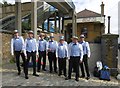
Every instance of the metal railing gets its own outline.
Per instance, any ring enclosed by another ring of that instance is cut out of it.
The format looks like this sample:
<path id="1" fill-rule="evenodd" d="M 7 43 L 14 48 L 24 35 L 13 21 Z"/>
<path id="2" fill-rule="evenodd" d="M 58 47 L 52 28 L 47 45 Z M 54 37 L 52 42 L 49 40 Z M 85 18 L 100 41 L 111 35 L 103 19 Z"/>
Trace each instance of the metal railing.
<path id="1" fill-rule="evenodd" d="M 43 14 L 44 16 L 44 13 L 48 11 L 51 15 L 56 9 L 53 10 L 53 7 L 51 11 L 51 8 L 53 6 L 50 6 L 45 9 L 44 10 L 45 5 L 41 5 L 41 6 L 37 8 L 37 17 L 39 20 L 40 16 L 41 18 Z M 14 15 L 14 19 L 12 19 L 7 22 L 2 22 L 5 20 L 1 20 L 0 22 L 2 23 L 1 29 L 2 27 L 2 29 L 11 24 L 14 22 L 15 22 L 15 17 Z M 28 14 L 22 17 L 22 19 L 28 19 L 26 18 L 30 17 L 31 13 Z M 51 12 L 52 12 L 52 13 L 51 14 Z"/>

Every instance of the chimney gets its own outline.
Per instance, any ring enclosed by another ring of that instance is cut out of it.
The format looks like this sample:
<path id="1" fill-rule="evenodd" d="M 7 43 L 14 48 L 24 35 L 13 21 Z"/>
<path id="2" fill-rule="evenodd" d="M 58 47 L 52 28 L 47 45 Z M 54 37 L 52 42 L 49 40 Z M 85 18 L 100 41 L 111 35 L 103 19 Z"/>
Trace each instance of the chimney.
<path id="1" fill-rule="evenodd" d="M 100 4 L 101 8 L 101 16 L 104 16 L 104 6 L 103 1 L 101 5 Z"/>
<path id="2" fill-rule="evenodd" d="M 108 16 L 108 34 L 110 34 L 110 16 Z"/>

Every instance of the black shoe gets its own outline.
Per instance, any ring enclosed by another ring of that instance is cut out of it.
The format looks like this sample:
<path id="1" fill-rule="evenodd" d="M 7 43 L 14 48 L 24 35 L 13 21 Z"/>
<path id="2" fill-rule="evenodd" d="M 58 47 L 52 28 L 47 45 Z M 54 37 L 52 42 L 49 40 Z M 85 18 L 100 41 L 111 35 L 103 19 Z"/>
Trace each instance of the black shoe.
<path id="1" fill-rule="evenodd" d="M 57 73 L 57 71 L 53 71 L 56 73 Z"/>
<path id="2" fill-rule="evenodd" d="M 22 74 L 20 73 L 22 72 L 18 72 L 18 75 Z"/>
<path id="3" fill-rule="evenodd" d="M 89 78 L 91 77 L 86 77 L 87 80 L 91 79 Z"/>
<path id="4" fill-rule="evenodd" d="M 29 77 L 27 76 L 25 76 L 25 79 L 29 79 Z"/>
<path id="5" fill-rule="evenodd" d="M 52 73 L 52 71 L 49 72 Z"/>
<path id="6" fill-rule="evenodd" d="M 40 70 L 37 70 L 37 72 L 40 72 Z"/>
<path id="7" fill-rule="evenodd" d="M 46 69 L 42 69 L 44 71 L 48 71 Z"/>
<path id="8" fill-rule="evenodd" d="M 78 78 L 75 79 L 78 83 L 79 79 Z"/>
<path id="9" fill-rule="evenodd" d="M 64 75 L 64 77 L 67 77 L 67 75 Z"/>
<path id="10" fill-rule="evenodd" d="M 80 78 L 85 78 L 85 76 L 80 76 Z"/>
<path id="11" fill-rule="evenodd" d="M 58 76 L 61 76 L 61 74 L 58 74 Z"/>
<path id="12" fill-rule="evenodd" d="M 33 74 L 33 76 L 39 77 L 39 75 L 37 74 Z"/>
<path id="13" fill-rule="evenodd" d="M 70 77 L 66 77 L 65 80 L 67 80 L 72 79 Z"/>

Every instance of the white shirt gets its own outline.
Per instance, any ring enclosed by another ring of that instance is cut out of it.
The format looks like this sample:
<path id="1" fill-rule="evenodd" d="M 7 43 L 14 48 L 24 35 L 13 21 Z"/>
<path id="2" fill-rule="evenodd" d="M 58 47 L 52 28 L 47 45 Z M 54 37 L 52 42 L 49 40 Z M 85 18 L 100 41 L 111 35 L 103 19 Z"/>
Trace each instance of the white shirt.
<path id="1" fill-rule="evenodd" d="M 81 44 L 77 43 L 76 44 L 72 42 L 71 42 L 68 47 L 69 47 L 68 52 L 69 50 L 69 59 L 71 55 L 72 56 L 80 56 L 80 59 L 82 62 L 83 58 L 83 49 Z"/>
<path id="2" fill-rule="evenodd" d="M 68 57 L 68 48 L 66 44 L 62 44 L 60 42 L 56 51 L 56 57 L 63 58 Z"/>
<path id="3" fill-rule="evenodd" d="M 91 54 L 90 51 L 89 43 L 84 41 L 79 43 L 82 45 L 83 49 L 83 53 L 84 55 L 87 54 L 89 59 Z"/>

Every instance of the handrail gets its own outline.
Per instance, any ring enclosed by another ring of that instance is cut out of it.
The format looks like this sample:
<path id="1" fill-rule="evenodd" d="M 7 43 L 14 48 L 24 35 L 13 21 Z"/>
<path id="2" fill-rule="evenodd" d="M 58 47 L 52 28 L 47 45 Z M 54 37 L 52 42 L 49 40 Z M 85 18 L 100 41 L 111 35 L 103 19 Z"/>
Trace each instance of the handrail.
<path id="1" fill-rule="evenodd" d="M 38 17 L 40 17 L 49 9 L 50 9 L 51 6 L 47 7 L 46 9 L 41 12 L 39 12 L 38 13 Z M 2 28 L 3 28 L 16 21 L 15 20 L 15 19 L 12 20 L 8 22 L 10 23 L 7 22 L 6 24 L 2 24 Z M 29 15 L 25 15 L 24 17 L 21 18 L 23 19 L 29 16 L 31 14 L 27 14 Z M 43 5 L 38 8 L 36 9 L 38 10 L 44 7 L 44 5 Z M 49 10 L 49 12 L 53 12 L 51 11 Z M 39 15 L 39 13 L 40 13 L 42 14 Z"/>

